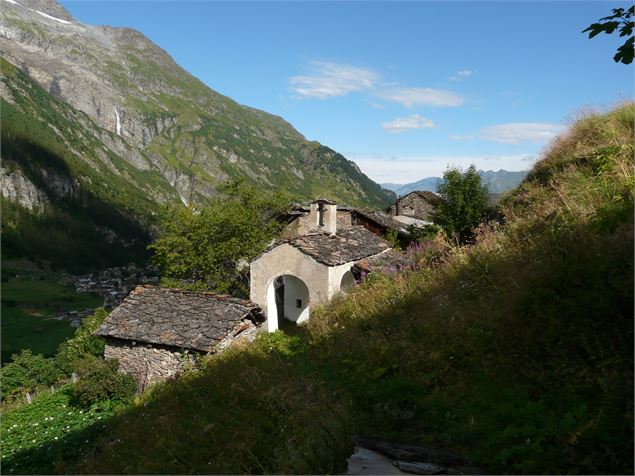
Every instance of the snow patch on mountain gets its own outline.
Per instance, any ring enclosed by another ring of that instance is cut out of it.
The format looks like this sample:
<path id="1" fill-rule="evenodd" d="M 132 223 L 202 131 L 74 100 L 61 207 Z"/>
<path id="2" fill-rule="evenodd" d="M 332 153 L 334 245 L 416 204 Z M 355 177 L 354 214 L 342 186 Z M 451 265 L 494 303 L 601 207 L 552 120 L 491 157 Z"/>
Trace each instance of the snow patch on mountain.
<path id="1" fill-rule="evenodd" d="M 63 24 L 72 24 L 72 22 L 55 17 L 52 16 L 38 10 L 29 9 L 33 11 L 46 18 L 49 19 L 59 22 Z M 8 1 L 13 1 L 11 0 L 5 0 Z M 11 2 L 14 3 L 18 3 L 16 2 Z"/>

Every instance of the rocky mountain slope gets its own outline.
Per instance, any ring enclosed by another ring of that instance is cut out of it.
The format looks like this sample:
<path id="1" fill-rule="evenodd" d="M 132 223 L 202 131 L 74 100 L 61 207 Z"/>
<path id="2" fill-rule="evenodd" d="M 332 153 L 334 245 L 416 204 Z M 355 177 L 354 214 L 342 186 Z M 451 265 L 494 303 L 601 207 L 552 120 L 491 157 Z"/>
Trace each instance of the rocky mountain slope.
<path id="1" fill-rule="evenodd" d="M 519 185 L 528 172 L 523 171 L 515 172 L 501 169 L 497 171 L 490 170 L 484 171 L 479 170 L 478 173 L 483 183 L 488 184 L 491 193 L 499 194 L 512 189 Z M 441 181 L 441 177 L 427 177 L 412 183 L 400 184 L 387 183 L 381 184 L 385 189 L 390 190 L 401 196 L 416 190 L 429 191 L 436 192 L 437 185 Z"/>
<path id="2" fill-rule="evenodd" d="M 394 197 L 363 174 L 355 164 L 329 148 L 306 139 L 282 118 L 244 106 L 212 90 L 178 66 L 168 54 L 140 33 L 131 29 L 84 25 L 53 0 L 0 0 L 0 50 L 3 58 L 0 91 L 2 96 L 3 160 L 11 166 L 3 170 L 2 196 L 32 212 L 39 211 L 47 202 L 77 200 L 79 192 L 91 194 L 120 213 L 143 223 L 156 204 L 180 200 L 185 204 L 200 203 L 215 195 L 218 184 L 229 179 L 242 177 L 267 189 L 285 190 L 299 199 L 325 195 L 353 205 L 382 206 Z M 50 163 L 34 165 L 43 151 L 56 157 L 59 168 L 52 179 Z M 42 149 L 37 154 L 25 153 L 24 144 Z"/>

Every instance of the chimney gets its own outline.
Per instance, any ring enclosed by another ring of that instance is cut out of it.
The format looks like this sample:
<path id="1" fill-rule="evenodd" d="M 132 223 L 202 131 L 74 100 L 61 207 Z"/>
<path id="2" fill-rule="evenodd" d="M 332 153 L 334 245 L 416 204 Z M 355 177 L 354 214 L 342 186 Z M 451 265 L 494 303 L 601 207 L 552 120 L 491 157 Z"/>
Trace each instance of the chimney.
<path id="1" fill-rule="evenodd" d="M 337 205 L 334 203 L 324 203 L 323 228 L 323 232 L 335 235 L 337 230 Z"/>
<path id="2" fill-rule="evenodd" d="M 337 230 L 337 205 L 334 203 L 327 200 L 316 200 L 310 204 L 310 229 L 319 231 L 331 234 L 335 234 Z"/>

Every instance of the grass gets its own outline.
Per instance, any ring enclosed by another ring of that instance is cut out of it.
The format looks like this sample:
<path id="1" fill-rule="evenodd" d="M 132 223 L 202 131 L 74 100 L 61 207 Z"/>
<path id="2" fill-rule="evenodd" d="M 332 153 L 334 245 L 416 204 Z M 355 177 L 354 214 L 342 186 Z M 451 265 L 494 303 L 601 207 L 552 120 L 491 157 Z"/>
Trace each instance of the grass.
<path id="1" fill-rule="evenodd" d="M 67 319 L 55 319 L 61 312 L 74 310 L 79 311 L 100 306 L 103 301 L 99 296 L 87 293 L 76 293 L 73 288 L 59 284 L 59 274 L 44 272 L 27 272 L 27 276 L 13 277 L 2 283 L 2 363 L 5 364 L 11 361 L 11 355 L 23 349 L 31 349 L 34 354 L 41 354 L 48 357 L 54 355 L 60 343 L 73 335 L 74 331 Z M 8 277 L 11 272 L 5 265 L 2 273 Z"/>
<path id="2" fill-rule="evenodd" d="M 55 393 L 40 395 L 32 404 L 19 407 L 4 408 L 1 413 L 0 429 L 2 453 L 1 459 L 3 474 L 27 474 L 64 472 L 64 460 L 78 459 L 88 453 L 104 430 L 106 420 L 113 415 L 113 410 L 105 406 L 88 409 L 83 409 L 72 406 L 72 383 L 59 388 Z"/>

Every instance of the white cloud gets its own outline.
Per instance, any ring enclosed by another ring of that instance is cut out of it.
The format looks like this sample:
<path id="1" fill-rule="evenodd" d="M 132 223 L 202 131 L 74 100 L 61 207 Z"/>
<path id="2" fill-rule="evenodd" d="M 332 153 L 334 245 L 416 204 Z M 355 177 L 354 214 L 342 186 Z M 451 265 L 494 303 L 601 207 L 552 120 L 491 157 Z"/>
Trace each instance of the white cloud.
<path id="1" fill-rule="evenodd" d="M 392 121 L 382 123 L 382 127 L 389 132 L 394 133 L 401 133 L 411 129 L 433 128 L 435 125 L 432 120 L 423 117 L 418 114 L 413 114 L 407 117 L 396 118 Z"/>
<path id="2" fill-rule="evenodd" d="M 495 170 L 502 169 L 510 171 L 527 170 L 533 161 L 537 160 L 537 156 L 533 154 L 516 154 L 514 155 L 484 155 L 462 156 L 420 156 L 394 157 L 347 155 L 347 157 L 355 162 L 365 174 L 378 183 L 397 183 L 401 184 L 410 183 L 428 177 L 440 177 L 448 166 L 458 166 L 465 169 L 473 163 L 477 169 L 486 170 Z"/>
<path id="3" fill-rule="evenodd" d="M 302 98 L 315 98 L 324 99 L 346 95 L 352 92 L 365 90 L 374 88 L 380 76 L 371 69 L 323 61 L 311 61 L 310 74 L 301 76 L 290 77 L 291 90 Z"/>
<path id="4" fill-rule="evenodd" d="M 495 142 L 517 144 L 523 142 L 545 142 L 552 139 L 565 130 L 564 126 L 552 123 L 509 123 L 483 128 L 480 135 L 482 139 Z"/>
<path id="5" fill-rule="evenodd" d="M 463 97 L 451 91 L 428 88 L 418 88 L 396 88 L 379 91 L 376 95 L 385 100 L 397 102 L 402 104 L 407 107 L 411 107 L 416 105 L 425 106 L 452 107 L 461 105 L 464 101 Z"/>
<path id="6" fill-rule="evenodd" d="M 512 144 L 518 144 L 524 142 L 544 143 L 552 139 L 563 132 L 566 128 L 561 125 L 553 123 L 509 123 L 482 128 L 478 134 L 454 135 L 448 136 L 452 140 L 460 141 L 473 140 L 481 140 Z"/>
<path id="7" fill-rule="evenodd" d="M 473 75 L 474 73 L 473 71 L 469 70 L 461 70 L 456 73 L 452 76 L 451 76 L 447 79 L 454 81 L 461 80 L 469 77 Z"/>

